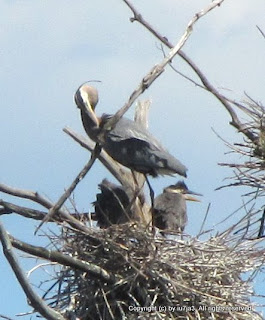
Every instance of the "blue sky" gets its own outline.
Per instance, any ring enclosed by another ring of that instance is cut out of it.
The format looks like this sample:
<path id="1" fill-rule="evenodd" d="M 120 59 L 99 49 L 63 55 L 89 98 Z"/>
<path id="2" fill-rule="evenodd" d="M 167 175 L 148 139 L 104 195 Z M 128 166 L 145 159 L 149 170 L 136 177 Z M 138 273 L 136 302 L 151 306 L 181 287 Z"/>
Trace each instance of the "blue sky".
<path id="1" fill-rule="evenodd" d="M 103 81 L 98 85 L 100 101 L 97 111 L 99 115 L 104 112 L 113 113 L 124 104 L 133 90 L 153 65 L 161 61 L 163 57 L 157 40 L 139 24 L 128 22 L 132 14 L 122 1 L 113 0 L 105 1 L 6 1 L 0 0 L 1 15 L 0 28 L 0 46 L 1 74 L 0 78 L 1 118 L 0 134 L 1 150 L 0 182 L 21 188 L 35 190 L 56 201 L 87 161 L 89 154 L 62 132 L 62 128 L 67 125 L 84 134 L 78 111 L 73 101 L 73 95 L 78 86 L 86 80 L 97 79 Z M 217 163 L 233 161 L 235 156 L 225 155 L 228 150 L 213 132 L 212 127 L 227 141 L 240 141 L 240 137 L 229 124 L 230 119 L 227 113 L 215 98 L 183 79 L 167 67 L 163 73 L 141 98 L 152 99 L 149 124 L 150 131 L 178 158 L 189 168 L 187 183 L 190 188 L 204 195 L 202 204 L 192 203 L 188 205 L 190 222 L 186 231 L 196 236 L 209 202 L 211 206 L 207 227 L 212 227 L 242 204 L 242 189 L 215 191 L 231 173 L 228 169 L 219 167 Z M 184 50 L 198 65 L 213 84 L 230 97 L 242 98 L 244 90 L 257 100 L 264 102 L 264 58 L 265 42 L 258 31 L 256 25 L 265 30 L 264 14 L 265 4 L 263 0 L 256 0 L 254 5 L 250 0 L 227 1 L 198 22 Z M 149 22 L 173 43 L 178 41 L 191 17 L 211 1 L 201 0 L 148 0 L 144 1 L 134 0 L 134 4 Z M 5 294 L 1 291 L 0 314 L 11 316 L 29 309 L 26 305 L 24 296 L 1 252 L 0 256 L 1 266 L 0 285 L 7 287 Z M 75 199 L 78 209 L 87 211 L 95 197 L 98 183 L 109 174 L 98 162 L 75 190 Z M 15 216 L 1 218 L 10 233 L 23 240 L 37 243 L 44 240 L 33 236 L 35 223 Z M 167 185 L 176 182 L 177 178 L 165 177 L 151 181 L 157 195 Z M 191 70 L 177 57 L 174 61 L 175 67 L 191 76 Z M 28 206 L 28 201 L 22 201 L 0 194 L 4 199 Z M 23 265 L 27 271 L 35 263 L 25 260 Z M 126 115 L 132 118 L 133 109 Z M 15 307 L 12 301 L 17 300 Z"/>

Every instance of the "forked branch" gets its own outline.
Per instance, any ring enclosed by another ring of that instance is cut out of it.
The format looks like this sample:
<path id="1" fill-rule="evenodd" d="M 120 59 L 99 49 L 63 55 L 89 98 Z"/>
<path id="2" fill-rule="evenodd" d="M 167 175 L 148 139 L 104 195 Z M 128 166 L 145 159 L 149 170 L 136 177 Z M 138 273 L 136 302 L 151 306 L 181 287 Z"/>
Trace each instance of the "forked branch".
<path id="1" fill-rule="evenodd" d="M 214 87 L 200 69 L 182 50 L 178 50 L 178 54 L 182 59 L 186 61 L 189 66 L 190 66 L 200 79 L 205 89 L 214 95 L 218 99 L 228 112 L 231 116 L 231 120 L 230 124 L 236 128 L 240 132 L 241 132 L 253 142 L 255 143 L 257 138 L 239 119 L 237 115 L 232 106 L 231 102 Z M 127 0 L 123 0 L 133 13 L 133 18 L 130 18 L 131 22 L 137 21 L 142 25 L 166 46 L 171 49 L 173 49 L 173 45 L 166 36 L 162 36 L 160 32 L 159 32 L 147 21 L 143 17 L 131 3 L 131 2 Z M 210 11 L 219 6 L 225 1 L 223 0 L 217 0 L 219 1 L 214 1 L 207 7 L 203 10 L 196 14 L 192 20 L 189 24 L 187 29 L 192 27 L 195 22 Z M 188 76 L 184 78 L 189 79 Z"/>

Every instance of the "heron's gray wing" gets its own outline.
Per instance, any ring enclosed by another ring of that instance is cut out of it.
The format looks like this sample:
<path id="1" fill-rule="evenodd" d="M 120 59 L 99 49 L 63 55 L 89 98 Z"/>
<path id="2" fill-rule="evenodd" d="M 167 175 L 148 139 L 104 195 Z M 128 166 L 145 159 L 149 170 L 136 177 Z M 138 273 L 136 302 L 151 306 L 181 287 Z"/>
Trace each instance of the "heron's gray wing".
<path id="1" fill-rule="evenodd" d="M 129 119 L 125 118 L 121 118 L 119 122 L 116 125 L 116 126 L 109 134 L 114 141 L 121 141 L 129 139 L 137 139 L 148 143 L 151 149 L 159 149 L 164 150 L 164 148 L 155 137 L 150 134 L 144 127 L 133 121 Z"/>
<path id="2" fill-rule="evenodd" d="M 128 167 L 139 172 L 148 173 L 155 176 L 158 174 L 172 174 L 177 173 L 185 177 L 186 175 L 187 168 L 178 160 L 169 153 L 147 130 L 140 125 L 126 118 L 122 118 L 110 132 L 108 133 L 104 148 L 115 160 Z"/>

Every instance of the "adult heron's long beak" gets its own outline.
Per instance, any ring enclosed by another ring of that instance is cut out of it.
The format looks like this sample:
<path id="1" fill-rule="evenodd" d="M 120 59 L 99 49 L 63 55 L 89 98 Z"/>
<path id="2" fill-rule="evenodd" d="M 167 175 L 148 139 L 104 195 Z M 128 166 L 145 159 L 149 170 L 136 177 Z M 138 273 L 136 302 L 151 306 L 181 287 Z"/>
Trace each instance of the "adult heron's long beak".
<path id="1" fill-rule="evenodd" d="M 77 91 L 74 98 L 76 104 L 78 108 L 85 112 L 88 117 L 92 120 L 95 125 L 95 126 L 99 127 L 99 121 L 94 111 L 95 106 L 92 105 L 90 101 L 90 94 L 93 96 L 91 97 L 95 99 L 93 90 L 97 90 L 96 89 L 88 86 L 81 86 Z"/>
<path id="2" fill-rule="evenodd" d="M 90 118 L 97 127 L 99 127 L 99 121 L 88 99 L 85 101 L 84 102 L 85 108 L 85 112 Z"/>

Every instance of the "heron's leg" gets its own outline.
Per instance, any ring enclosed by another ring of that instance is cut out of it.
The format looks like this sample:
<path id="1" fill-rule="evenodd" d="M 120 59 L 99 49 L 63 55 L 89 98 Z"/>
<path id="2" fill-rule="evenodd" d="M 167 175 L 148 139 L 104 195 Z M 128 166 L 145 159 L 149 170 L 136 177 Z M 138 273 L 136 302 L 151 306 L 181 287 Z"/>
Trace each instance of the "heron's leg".
<path id="1" fill-rule="evenodd" d="M 151 206 L 150 210 L 152 219 L 151 218 L 152 227 L 152 231 L 154 238 L 156 233 L 156 232 L 154 224 L 154 192 L 148 178 L 146 174 L 145 175 L 145 179 L 149 188 L 151 202 Z"/>
<path id="2" fill-rule="evenodd" d="M 150 195 L 151 201 L 151 208 L 153 211 L 154 205 L 154 192 L 152 188 L 148 178 L 146 174 L 145 173 L 145 178 L 148 186 L 149 188 Z"/>

